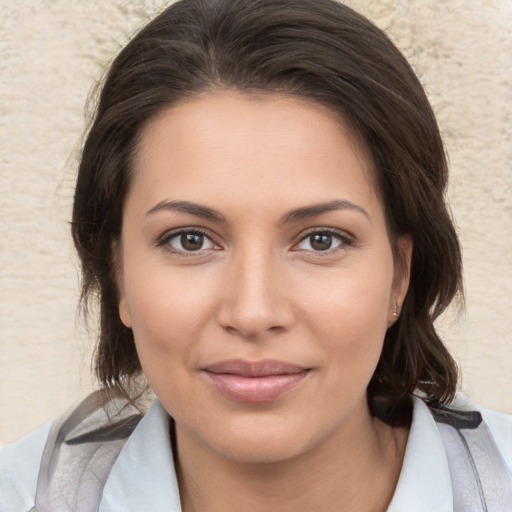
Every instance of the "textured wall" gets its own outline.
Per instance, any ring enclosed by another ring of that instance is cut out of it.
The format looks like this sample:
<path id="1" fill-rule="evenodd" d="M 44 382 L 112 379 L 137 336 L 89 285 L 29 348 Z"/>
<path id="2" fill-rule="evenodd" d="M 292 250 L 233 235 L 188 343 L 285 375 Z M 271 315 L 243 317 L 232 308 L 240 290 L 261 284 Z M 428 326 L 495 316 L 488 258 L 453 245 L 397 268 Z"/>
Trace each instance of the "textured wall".
<path id="1" fill-rule="evenodd" d="M 89 371 L 91 342 L 75 316 L 78 278 L 68 230 L 77 149 L 85 126 L 84 105 L 92 83 L 100 77 L 105 64 L 134 31 L 166 3 L 159 0 L 0 0 L 0 393 L 0 442 L 15 439 L 86 393 L 93 386 Z M 512 412 L 512 232 L 512 2 L 508 0 L 353 0 L 349 3 L 385 28 L 412 63 L 426 87 L 439 120 L 451 161 L 450 201 L 464 248 L 467 312 L 458 320 L 449 314 L 440 326 L 463 371 L 462 388 L 481 404 Z"/>

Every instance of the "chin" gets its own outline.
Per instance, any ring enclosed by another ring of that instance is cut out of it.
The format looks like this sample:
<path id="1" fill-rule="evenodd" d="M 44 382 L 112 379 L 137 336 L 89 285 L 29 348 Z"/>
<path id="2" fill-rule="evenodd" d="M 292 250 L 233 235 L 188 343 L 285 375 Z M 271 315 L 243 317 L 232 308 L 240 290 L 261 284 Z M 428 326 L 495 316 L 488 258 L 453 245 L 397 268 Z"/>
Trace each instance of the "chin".
<path id="1" fill-rule="evenodd" d="M 244 437 L 217 448 L 219 455 L 231 461 L 246 464 L 275 464 L 293 459 L 301 455 L 306 450 L 284 438 L 263 438 L 257 439 L 253 438 L 249 440 Z"/>
<path id="2" fill-rule="evenodd" d="M 302 423 L 288 424 L 284 421 L 257 419 L 243 422 L 237 422 L 217 431 L 216 439 L 211 441 L 211 448 L 226 459 L 248 464 L 259 464 L 285 462 L 298 456 L 307 451 L 312 441 Z"/>

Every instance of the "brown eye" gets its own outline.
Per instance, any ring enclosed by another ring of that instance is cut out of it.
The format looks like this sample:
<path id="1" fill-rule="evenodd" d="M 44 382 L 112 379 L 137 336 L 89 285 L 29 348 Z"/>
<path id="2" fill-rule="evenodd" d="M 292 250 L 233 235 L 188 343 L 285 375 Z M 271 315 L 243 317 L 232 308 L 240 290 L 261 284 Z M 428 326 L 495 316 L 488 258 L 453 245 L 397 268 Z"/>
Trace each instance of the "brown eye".
<path id="1" fill-rule="evenodd" d="M 190 251 L 196 251 L 201 249 L 203 245 L 204 241 L 204 236 L 200 234 L 189 233 L 180 235 L 180 241 L 181 245 L 185 250 Z"/>
<path id="2" fill-rule="evenodd" d="M 296 247 L 296 250 L 315 252 L 323 252 L 335 250 L 352 244 L 352 240 L 348 236 L 341 232 L 319 231 L 305 235 Z"/>
<path id="3" fill-rule="evenodd" d="M 310 236 L 310 242 L 311 248 L 317 251 L 322 251 L 327 250 L 331 248 L 333 243 L 333 239 L 332 235 L 328 234 L 315 234 Z"/>
<path id="4" fill-rule="evenodd" d="M 198 231 L 184 231 L 165 237 L 163 243 L 168 244 L 175 253 L 187 253 L 196 252 L 204 250 L 215 249 L 217 246 L 208 236 Z"/>

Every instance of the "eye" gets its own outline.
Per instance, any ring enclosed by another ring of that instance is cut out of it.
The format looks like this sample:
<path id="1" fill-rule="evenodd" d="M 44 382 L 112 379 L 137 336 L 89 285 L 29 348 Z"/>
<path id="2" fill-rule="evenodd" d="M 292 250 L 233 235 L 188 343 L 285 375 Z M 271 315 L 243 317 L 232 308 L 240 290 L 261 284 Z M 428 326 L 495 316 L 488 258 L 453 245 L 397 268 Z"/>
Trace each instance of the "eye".
<path id="1" fill-rule="evenodd" d="M 158 245 L 163 246 L 167 246 L 172 252 L 179 253 L 191 253 L 220 248 L 206 234 L 198 230 L 180 230 L 182 231 L 167 233 L 158 241 Z"/>
<path id="2" fill-rule="evenodd" d="M 345 235 L 340 233 L 326 230 L 328 231 L 317 231 L 307 234 L 296 246 L 296 250 L 319 252 L 325 252 L 335 250 L 344 245 L 351 245 L 351 239 Z"/>

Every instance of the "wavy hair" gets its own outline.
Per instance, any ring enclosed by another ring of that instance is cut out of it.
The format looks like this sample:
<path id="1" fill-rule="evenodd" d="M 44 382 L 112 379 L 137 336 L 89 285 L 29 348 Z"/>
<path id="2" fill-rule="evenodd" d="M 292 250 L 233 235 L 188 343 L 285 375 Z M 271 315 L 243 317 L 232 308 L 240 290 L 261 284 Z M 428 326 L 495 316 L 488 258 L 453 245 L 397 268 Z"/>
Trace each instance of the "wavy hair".
<path id="1" fill-rule="evenodd" d="M 96 373 L 106 392 L 116 390 L 133 397 L 131 385 L 142 372 L 131 331 L 120 322 L 112 249 L 113 242 L 120 236 L 123 204 L 132 179 L 132 163 L 142 128 L 165 108 L 207 90 L 283 93 L 310 99 L 341 115 L 350 128 L 358 135 L 373 160 L 376 187 L 384 205 L 389 235 L 396 262 L 401 261 L 396 241 L 400 235 L 409 234 L 414 240 L 409 289 L 398 320 L 386 333 L 382 354 L 367 391 L 372 410 L 392 423 L 403 423 L 402 406 L 408 395 L 419 389 L 431 405 L 440 406 L 452 400 L 459 376 L 456 365 L 437 333 L 433 323 L 462 289 L 461 250 L 445 200 L 448 168 L 437 123 L 421 84 L 405 58 L 385 34 L 364 17 L 335 0 L 181 0 L 172 4 L 139 32 L 115 58 L 105 78 L 93 122 L 86 137 L 80 163 L 73 208 L 72 232 L 82 269 L 82 304 L 100 301 L 100 331 L 95 357 Z"/>

